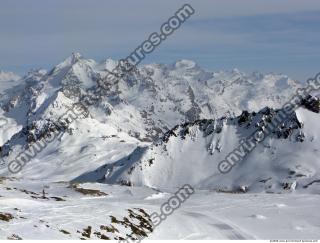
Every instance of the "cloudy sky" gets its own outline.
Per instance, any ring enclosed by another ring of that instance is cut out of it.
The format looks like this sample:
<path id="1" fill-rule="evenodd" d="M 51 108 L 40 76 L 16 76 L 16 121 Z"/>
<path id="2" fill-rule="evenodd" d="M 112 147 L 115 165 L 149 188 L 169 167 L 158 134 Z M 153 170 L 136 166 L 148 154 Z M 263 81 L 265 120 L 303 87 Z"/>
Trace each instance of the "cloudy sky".
<path id="1" fill-rule="evenodd" d="M 192 5 L 196 13 L 152 53 L 145 58 L 145 63 L 157 62 L 170 63 L 179 59 L 192 59 L 205 68 L 212 70 L 216 70 L 237 68 L 244 71 L 280 72 L 288 75 L 293 78 L 303 80 L 314 75 L 319 72 L 320 42 L 320 0 L 250 0 L 172 1 L 168 0 L 154 1 L 146 0 L 136 1 L 70 0 L 57 0 L 53 1 L 33 0 L 24 1 L 12 0 L 0 0 L 0 70 L 12 71 L 23 74 L 31 68 L 49 68 L 63 60 L 73 52 L 80 52 L 83 56 L 100 61 L 109 57 L 116 59 L 126 57 L 153 32 L 158 31 L 161 25 L 178 9 L 186 2 Z"/>

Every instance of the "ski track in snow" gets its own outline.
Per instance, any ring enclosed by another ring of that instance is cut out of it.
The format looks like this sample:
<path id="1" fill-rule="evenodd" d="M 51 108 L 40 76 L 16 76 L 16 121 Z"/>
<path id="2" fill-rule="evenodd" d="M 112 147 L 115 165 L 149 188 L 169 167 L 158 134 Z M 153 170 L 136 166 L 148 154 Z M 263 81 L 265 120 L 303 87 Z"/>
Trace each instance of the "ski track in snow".
<path id="1" fill-rule="evenodd" d="M 25 239 L 78 239 L 82 236 L 78 232 L 90 225 L 96 230 L 101 225 L 110 225 L 109 216 L 125 215 L 126 209 L 141 208 L 150 214 L 154 212 L 159 212 L 161 205 L 169 199 L 172 193 L 163 191 L 160 195 L 155 197 L 154 190 L 146 187 L 128 187 L 91 183 L 80 184 L 79 187 L 103 191 L 109 195 L 99 197 L 92 195 L 83 195 L 68 187 L 68 183 L 50 183 L 35 181 L 5 181 L 0 184 L 0 213 L 10 213 L 15 217 L 10 222 L 0 221 L 0 238 L 5 239 L 14 233 Z M 320 237 L 319 223 L 320 215 L 314 213 L 320 201 L 319 195 L 311 195 L 305 201 L 305 195 L 257 194 L 230 194 L 196 190 L 195 194 L 190 197 L 185 203 L 157 227 L 154 232 L 148 235 L 148 239 L 186 239 L 190 240 L 201 239 L 232 239 L 230 240 L 287 238 L 298 239 Z M 25 189 L 28 193 L 33 192 L 40 195 L 44 185 L 46 185 L 46 197 L 62 197 L 65 201 L 37 199 L 30 197 L 34 194 L 27 194 L 19 190 Z M 59 231 L 63 229 L 67 230 L 71 235 L 65 235 Z M 37 231 L 39 227 L 44 231 Z M 148 197 L 152 200 L 144 200 Z"/>

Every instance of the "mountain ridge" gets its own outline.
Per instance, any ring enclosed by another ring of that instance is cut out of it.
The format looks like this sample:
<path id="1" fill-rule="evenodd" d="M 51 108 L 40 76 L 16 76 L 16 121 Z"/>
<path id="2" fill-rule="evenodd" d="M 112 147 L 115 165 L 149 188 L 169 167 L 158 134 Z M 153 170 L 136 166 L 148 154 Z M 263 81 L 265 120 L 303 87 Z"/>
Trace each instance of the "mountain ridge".
<path id="1" fill-rule="evenodd" d="M 109 168 L 109 164 L 117 165 L 127 163 L 125 170 L 116 176 L 109 171 L 104 172 L 113 177 L 111 181 L 106 175 L 94 177 L 94 181 L 109 183 L 123 183 L 156 187 L 166 186 L 160 183 L 142 183 L 144 175 L 137 181 L 122 175 L 130 170 L 129 166 L 138 163 L 127 158 L 136 154 L 138 158 L 146 158 L 141 151 L 152 154 L 146 163 L 153 163 L 152 148 L 175 127 L 202 121 L 214 121 L 222 123 L 238 119 L 245 109 L 250 114 L 259 113 L 267 106 L 278 110 L 297 88 L 301 87 L 300 83 L 282 74 L 266 74 L 258 73 L 246 74 L 238 70 L 212 72 L 203 69 L 191 60 L 179 60 L 171 64 L 148 64 L 137 67 L 130 73 L 119 76 L 119 81 L 110 85 L 103 96 L 98 96 L 96 92 L 100 79 L 107 76 L 119 63 L 109 58 L 99 63 L 91 59 L 86 59 L 76 52 L 49 71 L 41 70 L 33 70 L 21 79 L 23 83 L 8 90 L 0 100 L 2 110 L 1 117 L 10 120 L 11 131 L 4 138 L 1 144 L 3 160 L 10 162 L 50 130 L 50 124 L 54 124 L 68 109 L 85 97 L 90 97 L 97 101 L 87 108 L 88 115 L 75 120 L 61 136 L 50 144 L 33 159 L 17 176 L 31 178 L 46 178 L 53 181 L 83 179 L 83 175 L 93 172 L 100 175 L 99 168 Z M 227 150 L 216 140 L 209 145 L 200 140 L 198 145 L 205 151 L 210 147 L 214 156 L 220 153 L 226 155 Z M 243 132 L 241 127 L 229 125 L 221 125 L 221 129 L 231 129 L 224 136 L 226 140 L 240 140 L 237 136 Z M 190 174 L 189 179 L 194 177 L 200 187 L 205 185 L 196 180 L 204 180 L 209 176 L 204 166 L 199 164 L 203 173 Z M 231 180 L 225 184 L 218 184 L 221 190 L 234 190 L 241 185 Z M 177 166 L 184 158 L 182 148 L 183 142 L 180 147 L 172 146 L 182 153 L 172 162 L 172 166 Z M 168 175 L 179 171 L 162 168 Z M 212 188 L 213 183 L 218 183 L 214 178 L 213 182 L 207 182 L 206 187 Z M 213 158 L 204 156 L 202 152 L 200 157 L 205 158 L 204 164 Z M 223 159 L 223 155 L 214 159 L 216 164 Z M 237 143 L 229 143 L 229 150 L 234 147 Z M 172 185 L 177 185 L 182 182 L 172 180 Z M 283 175 L 280 175 L 274 184 L 278 184 Z M 5 131 L 9 128 L 4 126 L 1 131 Z M 255 181 L 250 187 L 255 189 Z M 0 172 L 6 174 L 4 167 Z M 280 145 L 286 149 L 286 145 Z"/>

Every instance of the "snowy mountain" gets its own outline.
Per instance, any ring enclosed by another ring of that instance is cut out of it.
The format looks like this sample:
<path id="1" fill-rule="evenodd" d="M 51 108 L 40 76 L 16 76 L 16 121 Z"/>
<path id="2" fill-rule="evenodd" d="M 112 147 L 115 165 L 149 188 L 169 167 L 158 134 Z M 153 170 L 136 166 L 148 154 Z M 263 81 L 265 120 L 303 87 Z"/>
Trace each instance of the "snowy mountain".
<path id="1" fill-rule="evenodd" d="M 213 239 L 249 239 L 291 236 L 299 239 L 302 230 L 311 236 L 319 236 L 315 222 L 319 219 L 311 213 L 318 200 L 320 171 L 319 150 L 319 98 L 313 98 L 312 106 L 307 102 L 292 114 L 227 173 L 220 173 L 219 164 L 246 138 L 256 131 L 264 129 L 281 110 L 282 106 L 302 84 L 282 74 L 244 73 L 238 70 L 212 72 L 202 68 L 192 61 L 180 60 L 170 64 L 150 64 L 137 67 L 130 73 L 122 73 L 118 82 L 110 83 L 101 97 L 97 92 L 98 83 L 118 65 L 118 61 L 108 59 L 101 62 L 83 58 L 80 54 L 76 53 L 49 70 L 32 70 L 22 78 L 10 73 L 0 73 L 1 88 L 0 105 L 0 206 L 0 226 L 0 238 L 8 239 L 123 239 L 133 234 L 150 234 L 151 239 Z M 197 190 L 186 208 L 170 218 L 165 226 L 156 229 L 150 226 L 150 215 L 183 184 L 191 184 Z M 239 193 L 238 197 L 233 199 L 238 206 L 252 200 L 261 207 L 273 209 L 260 212 L 249 205 L 242 213 L 230 218 L 225 201 Z M 82 100 L 87 96 L 96 102 L 85 108 L 85 112 L 71 122 L 61 125 L 61 117 Z M 9 173 L 7 165 L 25 152 L 33 155 L 18 174 Z M 297 203 L 303 200 L 304 194 L 310 195 L 304 213 L 297 213 L 294 225 L 279 216 L 279 210 L 288 215 L 300 210 Z M 277 218 L 278 230 L 268 235 L 264 233 L 269 224 L 273 224 Z M 60 124 L 57 138 L 49 140 L 57 125 Z M 301 215 L 309 214 L 308 222 L 299 220 Z M 49 139 L 45 146 L 37 147 L 43 139 Z M 286 199 L 276 193 L 293 194 Z M 36 234 L 32 227 L 39 227 L 42 233 Z M 60 211 L 69 216 L 57 216 L 55 212 Z M 221 215 L 215 211 L 216 206 L 221 208 Z M 186 222 L 180 227 L 175 227 L 181 222 Z M 233 223 L 221 219 L 229 218 Z M 208 206 L 208 200 L 215 203 Z M 107 213 L 105 218 L 98 217 Z"/>
<path id="2" fill-rule="evenodd" d="M 157 139 L 159 135 L 181 122 L 192 122 L 198 119 L 218 118 L 227 115 L 239 115 L 244 110 L 258 110 L 266 106 L 278 108 L 300 84 L 284 75 L 276 74 L 265 74 L 255 73 L 248 75 L 237 70 L 222 72 L 210 72 L 202 69 L 192 61 L 182 60 L 170 65 L 151 64 L 140 67 L 112 87 L 113 92 L 107 95 L 94 107 L 90 107 L 91 116 L 103 123 L 108 123 L 135 136 L 141 140 L 152 140 Z M 52 115 L 48 115 L 48 110 L 53 108 L 53 103 L 61 103 L 76 102 L 81 95 L 91 93 L 101 75 L 103 77 L 116 66 L 118 62 L 108 59 L 100 63 L 87 59 L 82 58 L 77 52 L 55 67 L 49 72 L 42 70 L 33 70 L 24 77 L 21 85 L 8 90 L 0 102 L 8 117 L 15 117 L 21 125 L 25 126 L 38 119 L 53 117 L 58 109 L 53 110 Z"/>
<path id="3" fill-rule="evenodd" d="M 279 108 L 301 84 L 281 74 L 265 74 L 255 73 L 248 75 L 237 70 L 214 72 L 205 71 L 192 61 L 181 60 L 169 65 L 161 64 L 151 64 L 142 66 L 123 76 L 93 105 L 87 108 L 86 115 L 74 121 L 62 135 L 51 143 L 33 159 L 19 175 L 29 178 L 46 178 L 53 181 L 70 180 L 77 178 L 114 183 L 125 181 L 138 185 L 157 187 L 177 186 L 183 183 L 191 183 L 199 188 L 229 190 L 234 190 L 242 185 L 256 187 L 257 182 L 271 177 L 268 186 L 260 186 L 266 191 L 281 184 L 287 177 L 278 171 L 298 171 L 295 167 L 302 167 L 304 171 L 296 173 L 303 175 L 301 179 L 311 180 L 317 178 L 318 161 L 314 160 L 304 168 L 302 157 L 317 157 L 317 114 L 302 108 L 294 116 L 312 117 L 298 122 L 305 124 L 312 120 L 312 124 L 299 129 L 284 140 L 272 136 L 265 141 L 238 166 L 261 172 L 256 174 L 255 178 L 245 177 L 246 169 L 236 169 L 226 176 L 217 171 L 217 164 L 235 148 L 241 140 L 257 129 L 256 124 L 265 118 L 263 112 L 264 107 Z M 65 113 L 85 95 L 97 98 L 95 93 L 97 82 L 117 66 L 118 62 L 108 59 L 99 63 L 75 53 L 50 71 L 40 70 L 33 70 L 23 77 L 20 85 L 9 88 L 1 99 L 2 116 L 8 121 L 1 127 L 3 134 L 1 143 L 3 160 L 9 162 L 22 152 L 47 135 L 59 118 Z M 245 127 L 239 125 L 240 114 L 245 110 L 256 114 L 253 121 Z M 311 129 L 303 144 L 295 141 L 296 133 L 306 133 L 303 129 Z M 300 155 L 285 155 L 292 149 Z M 89 173 L 93 171 L 99 170 L 99 176 L 93 176 Z M 284 165 L 272 165 L 283 160 Z M 119 164 L 124 165 L 117 169 L 113 168 Z M 180 136 L 171 136 L 182 133 L 186 135 Z M 260 163 L 266 165 L 267 168 L 261 167 Z M 257 157 L 260 162 L 256 164 Z"/>
<path id="4" fill-rule="evenodd" d="M 270 121 L 280 111 L 266 108 L 256 113 L 244 113 L 237 118 L 205 119 L 179 125 L 167 132 L 161 140 L 151 146 L 138 148 L 127 158 L 99 168 L 92 172 L 80 176 L 77 180 L 84 181 L 93 181 L 99 179 L 107 183 L 127 184 L 138 186 L 147 186 L 153 188 L 163 188 L 178 187 L 183 184 L 188 183 L 199 189 L 212 190 L 228 192 L 239 192 L 243 191 L 276 193 L 297 190 L 305 192 L 319 193 L 319 188 L 317 184 L 319 180 L 319 138 L 315 131 L 319 131 L 319 114 L 304 108 L 300 108 L 285 122 L 278 127 L 262 142 L 255 147 L 255 139 L 242 150 L 246 155 L 243 160 L 238 162 L 230 172 L 225 174 L 219 171 L 219 163 L 225 159 L 233 149 L 238 148 L 242 141 L 258 130 L 257 126 Z"/>

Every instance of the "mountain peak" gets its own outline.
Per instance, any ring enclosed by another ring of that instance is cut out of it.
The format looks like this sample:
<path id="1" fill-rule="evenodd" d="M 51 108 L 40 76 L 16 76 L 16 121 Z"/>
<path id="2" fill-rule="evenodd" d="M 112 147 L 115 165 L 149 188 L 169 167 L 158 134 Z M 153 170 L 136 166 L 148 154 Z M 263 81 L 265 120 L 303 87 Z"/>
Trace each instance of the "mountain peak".
<path id="1" fill-rule="evenodd" d="M 83 56 L 79 53 L 72 53 L 72 55 L 68 57 L 61 63 L 56 67 L 62 67 L 71 66 L 78 62 L 82 57 Z"/>
<path id="2" fill-rule="evenodd" d="M 77 52 L 73 52 L 71 56 L 69 57 L 71 57 L 73 62 L 76 62 L 83 57 L 82 56 L 81 54 Z"/>

